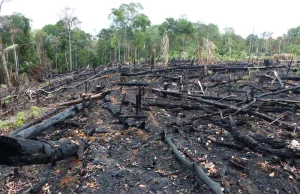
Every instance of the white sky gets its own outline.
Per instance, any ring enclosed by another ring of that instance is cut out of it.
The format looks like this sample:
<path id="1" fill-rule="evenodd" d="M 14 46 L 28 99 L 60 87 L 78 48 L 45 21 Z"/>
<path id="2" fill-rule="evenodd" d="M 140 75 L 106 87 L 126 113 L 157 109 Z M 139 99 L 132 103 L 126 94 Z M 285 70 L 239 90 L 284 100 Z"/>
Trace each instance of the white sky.
<path id="1" fill-rule="evenodd" d="M 260 35 L 265 31 L 273 32 L 273 37 L 281 36 L 282 34 L 287 33 L 288 29 L 300 26 L 299 14 L 300 0 L 279 0 L 275 1 L 269 0 L 186 0 L 182 1 L 174 0 L 109 0 L 105 1 L 97 0 L 12 0 L 12 2 L 4 3 L 0 15 L 7 15 L 16 12 L 22 13 L 28 18 L 32 19 L 32 29 L 39 29 L 48 24 L 55 24 L 59 19 L 58 15 L 65 5 L 75 9 L 75 13 L 81 22 L 81 29 L 94 35 L 98 34 L 102 28 L 108 28 L 110 23 L 108 16 L 112 8 L 118 8 L 122 3 L 139 2 L 144 6 L 143 12 L 148 16 L 153 24 L 160 24 L 168 17 L 173 17 L 176 19 L 185 14 L 191 22 L 195 22 L 200 21 L 207 24 L 212 23 L 217 24 L 222 31 L 226 26 L 234 28 L 235 32 L 244 37 L 252 33 L 253 29 L 255 34 Z"/>

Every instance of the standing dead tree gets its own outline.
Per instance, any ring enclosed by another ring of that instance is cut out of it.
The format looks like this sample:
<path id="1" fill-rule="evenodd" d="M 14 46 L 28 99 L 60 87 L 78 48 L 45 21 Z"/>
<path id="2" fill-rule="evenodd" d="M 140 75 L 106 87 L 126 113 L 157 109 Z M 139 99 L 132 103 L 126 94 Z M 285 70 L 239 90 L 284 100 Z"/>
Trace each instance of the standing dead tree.
<path id="1" fill-rule="evenodd" d="M 157 44 L 154 44 L 152 48 L 151 59 L 151 66 L 152 64 L 155 68 L 156 64 L 156 61 L 155 60 L 156 54 Z"/>
<path id="2" fill-rule="evenodd" d="M 2 56 L 2 62 L 5 73 L 6 74 L 8 87 L 11 87 L 12 85 L 10 81 L 10 77 L 8 71 L 6 59 L 5 54 L 3 47 L 3 43 L 1 37 L 0 38 L 0 53 Z M 0 3 L 0 13 L 1 11 L 1 10 L 3 3 L 11 1 L 12 0 L 1 0 Z"/>
<path id="3" fill-rule="evenodd" d="M 18 65 L 18 61 L 17 50 L 19 46 L 17 45 L 19 44 L 14 44 L 4 49 L 4 52 L 7 53 L 12 50 L 14 51 L 15 67 L 15 76 L 17 79 L 18 75 L 18 68 L 19 70 Z"/>
<path id="4" fill-rule="evenodd" d="M 163 63 L 164 67 L 167 67 L 168 65 L 168 60 L 169 44 L 169 38 L 167 32 L 165 32 L 162 39 L 162 53 Z"/>
<path id="5" fill-rule="evenodd" d="M 6 58 L 5 54 L 6 52 L 4 48 L 3 49 L 3 44 L 1 39 L 0 42 L 0 51 L 2 58 L 2 63 L 7 79 L 8 88 L 9 87 L 13 86 L 12 85 L 10 80 L 10 76 L 8 71 Z"/>
<path id="6" fill-rule="evenodd" d="M 69 70 L 71 71 L 73 70 L 72 59 L 72 50 L 71 35 L 72 31 L 75 27 L 81 23 L 76 15 L 75 17 L 74 14 L 74 9 L 68 8 L 70 7 L 65 7 L 63 11 L 62 12 L 62 16 L 61 14 L 60 19 L 64 22 L 65 26 L 66 27 L 68 31 L 69 47 Z M 66 57 L 66 52 L 65 55 Z"/>
<path id="7" fill-rule="evenodd" d="M 204 74 L 206 77 L 208 72 L 207 68 L 207 65 L 214 64 L 212 63 L 217 63 L 217 60 L 215 55 L 215 51 L 216 47 L 214 43 L 213 42 L 206 39 L 203 39 L 204 45 L 203 51 L 204 57 L 204 59 L 203 60 L 205 65 L 204 70 Z"/>

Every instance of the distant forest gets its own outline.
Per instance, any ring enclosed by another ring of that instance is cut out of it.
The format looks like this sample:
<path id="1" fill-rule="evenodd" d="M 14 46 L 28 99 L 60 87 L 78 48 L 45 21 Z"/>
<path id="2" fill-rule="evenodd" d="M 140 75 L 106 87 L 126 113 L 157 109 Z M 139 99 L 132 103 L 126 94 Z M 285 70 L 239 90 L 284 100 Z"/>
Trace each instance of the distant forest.
<path id="1" fill-rule="evenodd" d="M 166 18 L 162 24 L 158 25 L 152 25 L 147 15 L 142 13 L 143 8 L 141 4 L 137 3 L 131 3 L 129 4 L 122 4 L 117 8 L 112 9 L 108 17 L 111 22 L 110 28 L 102 29 L 95 38 L 90 34 L 85 32 L 79 28 L 80 20 L 70 8 L 65 8 L 60 15 L 60 19 L 55 25 L 49 24 L 38 30 L 32 30 L 30 24 L 30 19 L 21 13 L 14 13 L 14 14 L 0 17 L 1 26 L 0 35 L 1 36 L 2 58 L 0 69 L 0 83 L 5 84 L 7 75 L 26 73 L 26 76 L 48 76 L 53 73 L 62 73 L 82 68 L 87 66 L 94 67 L 104 64 L 113 63 L 129 63 L 154 60 L 161 61 L 166 53 L 163 53 L 163 39 L 168 40 L 168 59 L 192 59 L 204 57 L 207 53 L 201 51 L 205 46 L 205 42 L 209 42 L 213 47 L 214 53 L 218 61 L 225 61 L 248 60 L 252 58 L 271 58 L 274 54 L 281 53 L 290 53 L 296 56 L 300 55 L 300 26 L 288 30 L 288 33 L 281 36 L 276 39 L 272 38 L 272 32 L 265 32 L 259 35 L 250 34 L 246 39 L 235 33 L 234 29 L 229 27 L 222 34 L 216 24 L 207 24 L 200 22 L 194 23 L 190 21 L 185 16 L 178 19 L 172 18 Z"/>

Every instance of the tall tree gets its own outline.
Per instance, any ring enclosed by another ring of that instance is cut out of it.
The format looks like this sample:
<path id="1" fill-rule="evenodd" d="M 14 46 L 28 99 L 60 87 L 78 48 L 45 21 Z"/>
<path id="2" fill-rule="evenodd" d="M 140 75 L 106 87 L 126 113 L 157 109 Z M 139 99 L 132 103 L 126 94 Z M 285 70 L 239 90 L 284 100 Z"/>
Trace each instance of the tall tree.
<path id="1" fill-rule="evenodd" d="M 149 19 L 145 14 L 141 14 L 140 12 L 143 8 L 141 4 L 139 3 L 132 3 L 132 2 L 129 4 L 121 4 L 119 8 L 117 8 L 119 9 L 113 8 L 111 13 L 109 16 L 109 20 L 110 18 L 113 22 L 113 26 L 118 30 L 124 32 L 123 34 L 124 40 L 124 62 L 128 61 L 129 60 L 130 50 L 130 42 L 132 38 L 133 33 L 138 30 L 141 31 L 145 31 L 148 26 L 150 26 L 151 23 Z"/>
<path id="2" fill-rule="evenodd" d="M 64 22 L 65 26 L 66 27 L 68 31 L 69 47 L 69 70 L 71 71 L 73 70 L 72 59 L 72 49 L 71 36 L 72 30 L 76 27 L 81 23 L 78 18 L 78 17 L 74 15 L 74 9 L 68 8 L 70 7 L 65 7 L 60 16 L 61 20 Z"/>
<path id="3" fill-rule="evenodd" d="M 2 56 L 2 60 L 3 68 L 4 68 L 7 79 L 8 88 L 9 87 L 13 86 L 11 84 L 10 77 L 8 71 L 7 64 L 5 56 L 4 48 L 3 47 L 3 43 L 1 37 L 0 38 L 0 52 Z M 9 0 L 1 0 L 0 3 L 0 10 L 1 12 L 2 5 L 3 3 L 11 1 Z M 1 25 L 3 28 L 3 24 L 1 21 Z"/>

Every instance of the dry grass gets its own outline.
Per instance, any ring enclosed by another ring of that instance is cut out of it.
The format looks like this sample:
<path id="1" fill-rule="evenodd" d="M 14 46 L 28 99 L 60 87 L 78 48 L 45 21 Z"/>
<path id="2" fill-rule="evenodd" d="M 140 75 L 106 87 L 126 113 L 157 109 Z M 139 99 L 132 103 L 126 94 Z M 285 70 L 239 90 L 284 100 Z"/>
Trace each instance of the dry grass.
<path id="1" fill-rule="evenodd" d="M 217 63 L 217 59 L 215 53 L 216 46 L 215 45 L 213 42 L 206 39 L 203 39 L 204 45 L 203 52 L 204 56 L 203 59 L 204 63 L 209 65 L 210 64 Z"/>
<path id="2" fill-rule="evenodd" d="M 206 76 L 208 75 L 208 71 L 207 66 L 208 65 L 212 64 L 217 63 L 217 59 L 215 53 L 216 46 L 215 45 L 213 42 L 206 39 L 203 39 L 204 45 L 203 52 L 203 60 L 202 58 L 201 62 L 204 63 L 204 75 Z"/>
<path id="3" fill-rule="evenodd" d="M 167 32 L 165 32 L 162 39 L 162 54 L 163 62 L 163 66 L 166 67 L 168 66 L 168 60 L 169 44 L 169 40 Z"/>
<path id="4" fill-rule="evenodd" d="M 282 54 L 277 54 L 273 55 L 273 59 L 277 62 L 280 62 L 280 60 L 294 60 L 295 59 L 295 55 L 291 54 L 290 54 L 280 53 Z"/>

